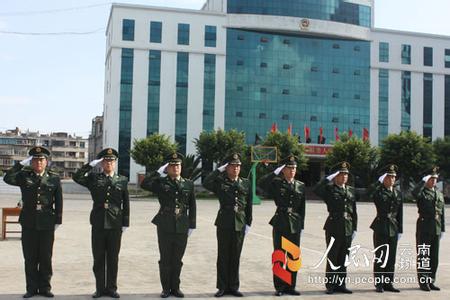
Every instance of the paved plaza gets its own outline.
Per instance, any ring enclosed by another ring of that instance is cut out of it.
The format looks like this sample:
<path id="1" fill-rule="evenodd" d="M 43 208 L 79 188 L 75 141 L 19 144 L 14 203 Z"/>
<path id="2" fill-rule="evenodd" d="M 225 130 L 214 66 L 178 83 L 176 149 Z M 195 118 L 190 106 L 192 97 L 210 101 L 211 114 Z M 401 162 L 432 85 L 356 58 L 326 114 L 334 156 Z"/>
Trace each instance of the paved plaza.
<path id="1" fill-rule="evenodd" d="M 442 239 L 437 285 L 443 289 L 439 292 L 421 292 L 416 283 L 395 284 L 401 289 L 400 295 L 385 292 L 382 296 L 374 292 L 373 283 L 356 283 L 352 281 L 348 285 L 355 293 L 351 295 L 324 295 L 324 285 L 317 281 L 324 275 L 325 263 L 318 265 L 325 251 L 324 232 L 322 228 L 327 215 L 325 203 L 317 201 L 308 201 L 306 208 L 306 221 L 301 243 L 303 265 L 299 273 L 298 288 L 303 294 L 299 297 L 321 299 L 327 298 L 378 299 L 398 299 L 406 297 L 413 299 L 450 299 L 450 258 L 449 254 L 450 236 Z M 89 194 L 65 194 L 63 224 L 56 232 L 53 261 L 54 273 L 52 284 L 56 299 L 91 299 L 90 295 L 95 289 L 90 246 L 90 236 L 89 213 L 92 205 Z M 155 226 L 150 222 L 160 206 L 155 199 L 141 198 L 133 198 L 131 204 L 131 226 L 123 235 L 119 272 L 119 292 L 123 299 L 142 299 L 159 298 L 161 287 L 159 281 L 158 261 L 159 257 Z M 217 248 L 214 223 L 219 203 L 214 199 L 204 200 L 197 200 L 197 228 L 189 239 L 182 272 L 181 287 L 187 298 L 212 298 L 216 289 L 216 260 Z M 271 265 L 272 244 L 271 239 L 271 227 L 268 223 L 274 212 L 274 205 L 270 200 L 254 207 L 253 225 L 244 243 L 240 270 L 241 290 L 248 299 L 263 299 L 279 298 L 273 296 Z M 25 282 L 20 238 L 11 238 L 0 242 L 0 299 L 19 299 L 25 291 Z M 359 222 L 357 235 L 353 244 L 360 244 L 363 249 L 359 250 L 349 268 L 349 277 L 353 280 L 370 280 L 372 266 L 365 266 L 364 254 L 370 259 L 370 249 L 372 249 L 372 231 L 369 226 L 375 214 L 375 209 L 373 203 L 358 203 Z M 415 256 L 415 224 L 418 210 L 414 204 L 406 204 L 404 208 L 404 233 L 400 242 L 397 261 L 402 261 L 402 270 L 397 273 L 402 280 L 415 280 L 415 266 L 411 265 Z M 20 197 L 15 189 L 0 190 L 0 207 L 14 207 Z"/>

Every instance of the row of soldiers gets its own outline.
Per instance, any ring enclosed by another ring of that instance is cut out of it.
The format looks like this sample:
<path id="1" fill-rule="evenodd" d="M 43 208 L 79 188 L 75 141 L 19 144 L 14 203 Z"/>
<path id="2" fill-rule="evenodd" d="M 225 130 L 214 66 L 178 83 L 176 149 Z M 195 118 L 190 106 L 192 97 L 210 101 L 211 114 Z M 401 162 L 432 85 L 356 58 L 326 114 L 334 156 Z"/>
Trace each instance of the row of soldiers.
<path id="1" fill-rule="evenodd" d="M 50 282 L 52 271 L 51 258 L 55 231 L 62 222 L 62 191 L 58 175 L 46 167 L 50 153 L 45 147 L 34 147 L 29 151 L 30 157 L 6 172 L 4 182 L 21 187 L 23 206 L 19 220 L 22 226 L 22 247 L 25 260 L 26 292 L 23 297 L 28 298 L 37 294 L 53 298 Z M 92 226 L 91 240 L 93 257 L 93 270 L 96 280 L 96 290 L 92 297 L 97 298 L 104 296 L 119 298 L 117 291 L 118 259 L 122 234 L 129 226 L 129 199 L 126 178 L 115 173 L 118 151 L 107 147 L 98 154 L 97 159 L 85 165 L 73 175 L 74 181 L 88 188 L 93 200 L 90 222 Z M 147 175 L 141 185 L 143 189 L 151 191 L 158 197 L 160 209 L 152 221 L 157 227 L 158 242 L 160 254 L 159 267 L 162 288 L 161 297 L 185 297 L 180 288 L 180 278 L 183 257 L 189 236 L 196 227 L 196 203 L 193 182 L 181 177 L 183 155 L 173 152 L 158 170 Z M 239 265 L 244 239 L 252 224 L 252 188 L 249 180 L 240 176 L 241 154 L 233 153 L 214 171 L 205 178 L 203 186 L 218 197 L 220 205 L 216 220 L 218 249 L 217 262 L 217 291 L 214 297 L 221 297 L 228 294 L 238 297 L 244 296 L 239 290 Z M 345 261 L 357 230 L 357 195 L 353 187 L 347 185 L 350 164 L 343 162 L 333 167 L 332 173 L 318 183 L 313 191 L 326 202 L 329 215 L 324 226 L 327 247 L 333 243 L 327 255 L 326 282 L 326 293 L 352 293 L 345 285 L 346 270 Z M 273 226 L 273 250 L 282 250 L 282 237 L 299 246 L 305 218 L 305 185 L 295 178 L 297 171 L 297 159 L 293 154 L 283 159 L 275 170 L 260 179 L 259 185 L 275 203 L 276 211 L 269 223 Z M 403 202 L 401 193 L 394 188 L 398 169 L 395 165 L 389 165 L 382 173 L 372 198 L 378 212 L 371 226 L 374 232 L 373 239 L 375 249 L 382 245 L 389 245 L 389 257 L 386 265 L 375 261 L 374 272 L 377 292 L 389 291 L 400 292 L 393 285 L 395 260 L 397 243 L 402 233 Z M 436 188 L 439 168 L 435 167 L 424 176 L 421 183 L 413 191 L 419 210 L 416 233 L 417 245 L 430 245 L 431 254 L 427 257 L 419 252 L 418 259 L 429 259 L 431 268 L 428 272 L 418 271 L 420 289 L 425 291 L 440 290 L 435 284 L 439 252 L 439 241 L 445 230 L 443 194 Z M 275 296 L 301 294 L 296 288 L 296 272 L 292 272 L 292 283 L 288 284 L 274 275 Z M 92 171 L 99 163 L 103 171 L 99 173 Z"/>

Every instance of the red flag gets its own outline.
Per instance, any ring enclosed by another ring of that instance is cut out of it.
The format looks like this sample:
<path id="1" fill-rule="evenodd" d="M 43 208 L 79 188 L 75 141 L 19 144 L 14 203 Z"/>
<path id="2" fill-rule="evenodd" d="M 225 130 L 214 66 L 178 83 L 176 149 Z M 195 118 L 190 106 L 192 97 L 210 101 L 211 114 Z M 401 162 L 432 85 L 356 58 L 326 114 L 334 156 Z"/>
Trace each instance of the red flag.
<path id="1" fill-rule="evenodd" d="M 319 144 L 322 144 L 323 140 L 323 129 L 324 128 L 320 127 L 319 142 Z"/>
<path id="2" fill-rule="evenodd" d="M 338 141 L 339 141 L 340 137 L 339 139 L 338 130 L 338 129 L 336 126 L 335 130 L 334 134 L 335 132 L 335 140 Z"/>
<path id="3" fill-rule="evenodd" d="M 363 128 L 363 141 L 365 141 L 369 140 L 369 132 L 367 128 Z"/>
<path id="4" fill-rule="evenodd" d="M 271 128 L 271 132 L 273 133 L 277 131 L 277 124 L 275 123 L 273 123 Z"/>
<path id="5" fill-rule="evenodd" d="M 288 127 L 287 131 L 288 135 L 292 135 L 292 125 L 291 122 L 288 126 Z"/>
<path id="6" fill-rule="evenodd" d="M 350 128 L 348 134 L 350 138 L 352 137 L 353 133 L 353 132 Z"/>
<path id="7" fill-rule="evenodd" d="M 309 139 L 310 141 L 310 128 L 306 126 L 305 125 L 304 131 L 305 137 L 305 141 L 306 143 Z"/>

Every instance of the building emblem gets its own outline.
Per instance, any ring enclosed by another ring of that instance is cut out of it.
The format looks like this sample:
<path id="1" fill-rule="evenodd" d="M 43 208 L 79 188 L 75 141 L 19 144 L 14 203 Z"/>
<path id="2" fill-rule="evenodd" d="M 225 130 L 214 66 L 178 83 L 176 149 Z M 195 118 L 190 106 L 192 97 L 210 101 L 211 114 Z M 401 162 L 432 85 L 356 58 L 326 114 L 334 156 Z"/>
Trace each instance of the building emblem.
<path id="1" fill-rule="evenodd" d="M 310 24 L 310 20 L 308 19 L 301 19 L 300 24 L 300 29 L 305 30 L 309 29 Z"/>

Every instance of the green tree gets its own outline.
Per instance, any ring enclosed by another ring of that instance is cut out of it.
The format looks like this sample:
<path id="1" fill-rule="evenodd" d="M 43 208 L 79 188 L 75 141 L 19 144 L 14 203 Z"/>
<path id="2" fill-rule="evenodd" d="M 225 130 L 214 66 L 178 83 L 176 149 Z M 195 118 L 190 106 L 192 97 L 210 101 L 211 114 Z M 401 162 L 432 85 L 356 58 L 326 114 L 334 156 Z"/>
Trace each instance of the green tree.
<path id="1" fill-rule="evenodd" d="M 218 131 L 212 131 L 208 132 L 204 131 L 200 134 L 199 138 L 194 141 L 196 147 L 197 153 L 201 157 L 203 161 L 219 163 L 229 154 L 233 152 L 237 152 L 243 154 L 247 147 L 245 140 L 245 133 L 234 130 L 227 131 L 220 129 Z"/>
<path id="2" fill-rule="evenodd" d="M 166 156 L 178 149 L 178 144 L 171 142 L 169 137 L 163 134 L 153 134 L 145 138 L 138 140 L 134 140 L 133 147 L 130 152 L 131 156 L 137 164 L 145 166 L 147 172 L 153 171 L 157 169 L 162 165 L 164 161 Z"/>
<path id="3" fill-rule="evenodd" d="M 326 160 L 326 164 L 329 168 L 340 162 L 345 161 L 349 162 L 351 166 L 351 174 L 355 176 L 351 179 L 357 187 L 368 187 L 372 181 L 378 164 L 379 154 L 378 148 L 372 147 L 369 141 L 364 141 L 355 137 L 349 137 L 348 134 L 341 134 L 341 140 L 335 143 L 331 151 L 327 155 Z"/>
<path id="4" fill-rule="evenodd" d="M 241 168 L 241 174 L 247 173 L 247 166 L 246 159 L 248 151 L 245 139 L 245 133 L 234 130 L 227 131 L 221 129 L 208 132 L 205 131 L 200 134 L 199 138 L 194 141 L 196 147 L 197 153 L 202 159 L 202 167 L 204 175 L 207 175 L 212 169 L 214 163 L 220 164 L 226 156 L 233 152 L 241 153 L 243 162 L 243 166 Z"/>
<path id="5" fill-rule="evenodd" d="M 201 177 L 202 170 L 199 166 L 201 159 L 199 156 L 194 156 L 196 155 L 188 154 L 190 155 L 186 155 L 185 159 L 183 161 L 181 175 L 184 178 L 194 181 Z"/>
<path id="6" fill-rule="evenodd" d="M 435 160 L 435 156 L 433 151 L 433 147 L 428 139 L 414 132 L 404 131 L 399 134 L 391 134 L 382 141 L 381 148 L 380 166 L 384 166 L 390 163 L 396 164 L 399 168 L 400 182 L 401 189 L 404 193 L 410 190 L 410 186 L 418 181 L 421 177 L 421 173 L 432 166 Z"/>
<path id="7" fill-rule="evenodd" d="M 269 132 L 266 136 L 262 145 L 267 146 L 277 147 L 278 151 L 277 156 L 278 161 L 286 157 L 291 154 L 297 155 L 298 159 L 298 169 L 303 170 L 307 168 L 307 164 L 308 160 L 305 155 L 305 150 L 303 145 L 298 142 L 299 140 L 297 135 L 290 135 L 290 134 L 277 131 L 278 132 Z"/>
<path id="8" fill-rule="evenodd" d="M 216 148 L 215 162 L 220 163 L 225 157 L 229 155 L 233 152 L 236 152 L 241 154 L 244 159 L 247 148 L 245 137 L 245 132 L 240 132 L 234 129 L 227 131 L 220 129 L 216 131 L 216 137 L 217 141 Z"/>
<path id="9" fill-rule="evenodd" d="M 217 138 L 216 131 L 204 131 L 200 133 L 199 138 L 196 138 L 194 141 L 197 153 L 201 159 L 203 173 L 206 174 L 212 170 L 216 155 L 217 149 Z"/>
<path id="10" fill-rule="evenodd" d="M 434 152 L 436 157 L 436 161 L 440 168 L 440 173 L 446 180 L 450 180 L 450 137 L 446 136 L 444 139 L 440 138 L 436 139 L 433 144 Z"/>

